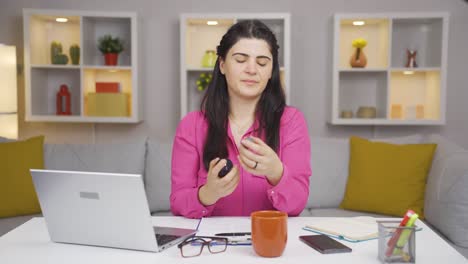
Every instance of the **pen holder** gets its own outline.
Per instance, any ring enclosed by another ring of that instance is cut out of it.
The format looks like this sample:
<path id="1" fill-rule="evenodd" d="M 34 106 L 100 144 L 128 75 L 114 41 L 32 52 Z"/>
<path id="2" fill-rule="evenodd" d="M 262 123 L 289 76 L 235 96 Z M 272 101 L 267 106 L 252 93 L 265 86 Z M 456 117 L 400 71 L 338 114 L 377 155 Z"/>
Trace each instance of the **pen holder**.
<path id="1" fill-rule="evenodd" d="M 382 263 L 415 263 L 415 240 L 416 226 L 410 227 L 399 227 L 400 221 L 378 221 L 378 256 Z"/>

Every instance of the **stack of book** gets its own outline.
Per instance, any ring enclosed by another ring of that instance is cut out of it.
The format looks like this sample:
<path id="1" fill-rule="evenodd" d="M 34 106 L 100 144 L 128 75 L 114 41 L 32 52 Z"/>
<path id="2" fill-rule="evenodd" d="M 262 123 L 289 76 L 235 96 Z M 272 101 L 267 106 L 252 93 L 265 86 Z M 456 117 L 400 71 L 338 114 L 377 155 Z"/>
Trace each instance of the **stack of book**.
<path id="1" fill-rule="evenodd" d="M 344 240 L 350 242 L 359 242 L 378 238 L 378 226 L 375 218 L 367 216 L 359 216 L 357 217 L 327 218 L 319 218 L 315 219 L 310 223 L 303 228 L 305 230 L 320 234 L 324 234 L 337 239 Z"/>

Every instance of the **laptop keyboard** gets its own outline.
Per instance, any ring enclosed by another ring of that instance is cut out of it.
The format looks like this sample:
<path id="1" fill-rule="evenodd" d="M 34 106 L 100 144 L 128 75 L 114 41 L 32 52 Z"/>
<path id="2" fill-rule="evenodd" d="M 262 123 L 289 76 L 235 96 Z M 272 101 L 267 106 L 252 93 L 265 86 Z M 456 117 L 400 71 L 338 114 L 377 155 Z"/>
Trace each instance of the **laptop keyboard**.
<path id="1" fill-rule="evenodd" d="M 176 235 L 157 234 L 156 234 L 156 236 L 157 242 L 159 246 L 164 245 L 170 242 L 179 238 L 181 237 Z"/>

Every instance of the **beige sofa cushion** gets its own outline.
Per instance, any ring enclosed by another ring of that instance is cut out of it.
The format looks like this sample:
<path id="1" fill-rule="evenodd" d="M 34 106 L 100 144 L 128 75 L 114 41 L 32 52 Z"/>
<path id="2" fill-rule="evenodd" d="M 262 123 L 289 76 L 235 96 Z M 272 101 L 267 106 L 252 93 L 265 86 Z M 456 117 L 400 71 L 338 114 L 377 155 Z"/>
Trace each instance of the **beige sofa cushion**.
<path id="1" fill-rule="evenodd" d="M 146 149 L 146 138 L 130 143 L 96 144 L 45 144 L 44 149 L 44 153 L 45 169 L 61 170 L 84 171 L 99 172 L 144 174 Z"/>
<path id="2" fill-rule="evenodd" d="M 441 147 L 436 152 L 431 170 L 429 174 L 426 188 L 425 211 L 426 219 L 430 223 L 457 246 L 468 248 L 468 152 L 444 138 L 433 134 L 428 140 L 428 142 L 435 142 Z"/>
<path id="3" fill-rule="evenodd" d="M 151 212 L 166 211 L 170 211 L 170 205 L 169 198 L 171 190 L 171 168 L 172 146 L 172 142 L 160 142 L 156 140 L 149 140 L 147 146 L 146 170 L 145 173 L 145 185 L 149 206 Z"/>

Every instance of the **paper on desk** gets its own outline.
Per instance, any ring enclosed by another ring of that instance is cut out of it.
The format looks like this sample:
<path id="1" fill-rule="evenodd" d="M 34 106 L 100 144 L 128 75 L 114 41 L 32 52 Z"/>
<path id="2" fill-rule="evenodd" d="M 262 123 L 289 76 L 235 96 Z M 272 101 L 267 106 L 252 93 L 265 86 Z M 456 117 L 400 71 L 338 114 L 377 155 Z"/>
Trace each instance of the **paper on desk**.
<path id="1" fill-rule="evenodd" d="M 153 216 L 152 218 L 152 222 L 154 226 L 174 227 L 177 228 L 196 229 L 197 226 L 200 220 L 201 219 L 191 219 L 183 217 L 177 216 Z"/>
<path id="2" fill-rule="evenodd" d="M 251 232 L 251 221 L 249 217 L 211 217 L 207 218 L 203 218 L 200 224 L 197 235 L 211 236 L 217 233 L 240 232 Z"/>

